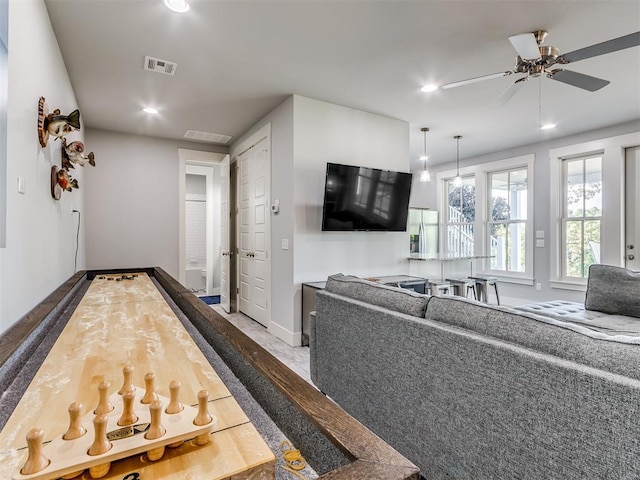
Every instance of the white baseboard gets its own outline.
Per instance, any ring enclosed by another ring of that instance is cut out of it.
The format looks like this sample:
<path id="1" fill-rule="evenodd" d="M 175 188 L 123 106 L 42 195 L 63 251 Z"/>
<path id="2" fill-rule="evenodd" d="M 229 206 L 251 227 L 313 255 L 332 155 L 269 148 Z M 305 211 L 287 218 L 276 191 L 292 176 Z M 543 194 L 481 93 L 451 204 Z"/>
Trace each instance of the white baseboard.
<path id="1" fill-rule="evenodd" d="M 302 342 L 302 337 L 301 332 L 292 332 L 286 329 L 280 325 L 274 322 L 270 322 L 268 329 L 269 333 L 280 339 L 292 347 L 301 346 Z"/>

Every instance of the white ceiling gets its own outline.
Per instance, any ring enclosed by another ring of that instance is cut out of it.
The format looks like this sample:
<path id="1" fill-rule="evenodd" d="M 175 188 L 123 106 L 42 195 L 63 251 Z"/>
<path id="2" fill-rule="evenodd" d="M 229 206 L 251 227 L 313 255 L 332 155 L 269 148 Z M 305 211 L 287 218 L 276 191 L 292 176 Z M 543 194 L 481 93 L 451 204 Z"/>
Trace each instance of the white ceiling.
<path id="1" fill-rule="evenodd" d="M 410 123 L 412 169 L 421 168 L 418 159 L 423 150 L 422 126 L 431 127 L 427 138 L 430 162 L 439 163 L 455 160 L 455 134 L 461 134 L 460 157 L 464 158 L 619 123 L 640 119 L 640 46 L 566 65 L 567 69 L 610 80 L 612 84 L 593 93 L 545 78 L 528 81 L 504 108 L 490 105 L 520 74 L 427 94 L 420 92 L 421 85 L 432 82 L 441 84 L 513 69 L 516 55 L 508 36 L 543 29 L 549 32 L 544 43 L 568 52 L 640 30 L 640 1 L 538 1 L 516 0 L 485 1 L 317 0 L 189 0 L 192 9 L 186 14 L 173 13 L 159 0 L 45 0 L 86 127 L 91 127 L 181 140 L 187 129 L 230 135 L 235 139 L 292 93 L 404 120 Z M 173 77 L 143 70 L 143 61 L 146 54 L 179 64 Z M 540 132 L 539 121 L 549 118 L 559 126 L 553 131 Z M 155 106 L 161 113 L 153 118 L 140 110 L 145 106 Z"/>

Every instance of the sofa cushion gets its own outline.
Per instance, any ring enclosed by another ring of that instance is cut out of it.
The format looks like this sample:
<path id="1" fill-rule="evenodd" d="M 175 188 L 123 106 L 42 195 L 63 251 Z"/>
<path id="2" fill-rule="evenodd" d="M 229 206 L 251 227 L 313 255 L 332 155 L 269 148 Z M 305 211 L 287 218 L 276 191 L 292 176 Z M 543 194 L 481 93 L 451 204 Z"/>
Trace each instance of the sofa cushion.
<path id="1" fill-rule="evenodd" d="M 585 309 L 612 314 L 640 317 L 640 273 L 621 267 L 607 265 L 596 264 L 590 265 L 585 303 Z"/>
<path id="2" fill-rule="evenodd" d="M 326 285 L 326 290 L 333 293 L 344 296 L 406 314 L 423 318 L 428 304 L 429 296 L 417 293 L 411 290 L 387 286 L 353 276 L 349 276 L 341 274 L 336 274 L 328 277 Z"/>

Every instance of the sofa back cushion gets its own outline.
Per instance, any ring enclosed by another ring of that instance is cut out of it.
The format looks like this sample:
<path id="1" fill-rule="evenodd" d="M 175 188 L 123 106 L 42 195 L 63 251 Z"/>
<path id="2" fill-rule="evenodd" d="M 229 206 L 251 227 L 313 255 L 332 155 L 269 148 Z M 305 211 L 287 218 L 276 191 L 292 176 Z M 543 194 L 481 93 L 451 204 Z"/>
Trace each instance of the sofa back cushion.
<path id="1" fill-rule="evenodd" d="M 417 293 L 411 290 L 387 286 L 353 276 L 348 276 L 341 274 L 336 274 L 328 277 L 326 285 L 326 290 L 333 293 L 385 308 L 402 313 L 419 317 L 424 317 L 428 302 L 429 296 Z"/>
<path id="2" fill-rule="evenodd" d="M 585 303 L 585 309 L 589 310 L 598 311 L 605 313 L 640 317 L 640 273 L 625 268 L 608 265 L 595 264 L 590 266 Z"/>
<path id="3" fill-rule="evenodd" d="M 431 297 L 424 318 L 471 330 L 481 334 L 544 353 L 592 367 L 627 376 L 640 380 L 640 351 L 637 345 L 598 340 L 572 330 L 552 325 L 542 316 L 515 310 L 511 308 L 485 304 L 464 298 L 444 295 Z"/>

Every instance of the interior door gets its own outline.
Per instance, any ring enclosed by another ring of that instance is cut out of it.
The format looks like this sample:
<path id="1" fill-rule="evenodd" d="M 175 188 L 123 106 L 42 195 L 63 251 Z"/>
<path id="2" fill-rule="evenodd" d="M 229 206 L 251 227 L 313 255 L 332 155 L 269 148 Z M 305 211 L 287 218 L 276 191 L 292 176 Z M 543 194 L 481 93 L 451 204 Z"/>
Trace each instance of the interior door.
<path id="1" fill-rule="evenodd" d="M 269 270 L 268 265 L 268 233 L 269 207 L 267 198 L 269 183 L 268 169 L 269 161 L 268 139 L 264 138 L 254 148 L 254 153 L 252 161 L 253 196 L 251 204 L 253 209 L 252 240 L 253 248 L 251 260 L 254 264 L 252 290 L 251 294 L 254 312 L 253 318 L 263 325 L 268 326 L 268 315 L 267 311 L 268 301 Z"/>
<path id="2" fill-rule="evenodd" d="M 626 148 L 626 201 L 625 210 L 626 214 L 625 231 L 625 266 L 630 269 L 640 271 L 640 254 L 639 250 L 640 246 L 640 210 L 639 206 L 640 198 L 640 146 Z"/>
<path id="3" fill-rule="evenodd" d="M 270 140 L 267 136 L 261 138 L 251 147 L 239 155 L 240 212 L 239 267 L 239 291 L 238 302 L 240 311 L 265 326 L 269 324 L 269 284 L 270 272 L 269 247 L 269 202 Z"/>
<path id="4" fill-rule="evenodd" d="M 221 306 L 225 312 L 230 313 L 230 258 L 233 253 L 230 249 L 230 228 L 231 214 L 229 210 L 230 202 L 230 158 L 228 154 L 221 162 L 221 194 L 220 192 L 221 218 L 220 230 L 221 236 L 221 251 L 222 255 L 220 273 L 220 302 Z"/>

